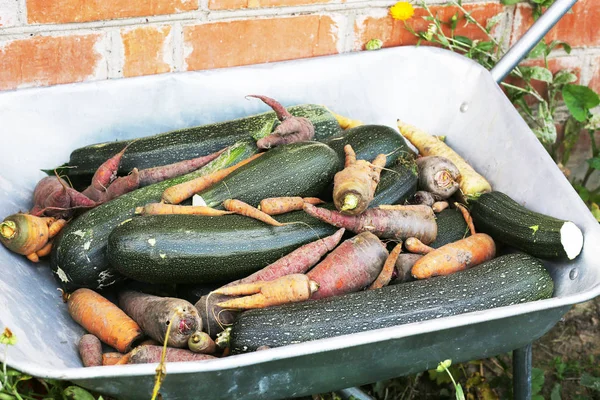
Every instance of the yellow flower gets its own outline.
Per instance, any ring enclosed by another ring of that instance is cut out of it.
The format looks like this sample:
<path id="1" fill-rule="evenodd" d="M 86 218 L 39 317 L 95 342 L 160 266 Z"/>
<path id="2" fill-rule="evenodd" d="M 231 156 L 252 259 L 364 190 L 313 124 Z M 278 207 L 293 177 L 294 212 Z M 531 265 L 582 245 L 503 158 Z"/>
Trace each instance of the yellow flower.
<path id="1" fill-rule="evenodd" d="M 414 9 L 412 5 L 408 2 L 404 1 L 400 1 L 390 8 L 390 13 L 392 17 L 397 20 L 407 20 L 411 18 L 414 14 Z"/>

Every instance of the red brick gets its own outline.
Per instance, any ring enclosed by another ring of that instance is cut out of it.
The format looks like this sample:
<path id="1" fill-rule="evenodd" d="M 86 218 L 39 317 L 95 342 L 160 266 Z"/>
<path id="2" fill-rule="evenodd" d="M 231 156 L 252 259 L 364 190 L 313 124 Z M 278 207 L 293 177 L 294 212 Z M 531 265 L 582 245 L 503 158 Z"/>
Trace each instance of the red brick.
<path id="1" fill-rule="evenodd" d="M 167 55 L 171 28 L 170 26 L 164 26 L 162 27 L 142 27 L 121 32 L 124 48 L 124 59 L 123 76 L 128 77 L 155 74 L 170 72 L 172 69 L 171 65 L 164 60 Z"/>
<path id="2" fill-rule="evenodd" d="M 22 86 L 39 86 L 78 82 L 94 77 L 96 69 L 104 57 L 94 48 L 101 39 L 103 35 L 97 34 L 84 35 L 55 37 L 45 37 L 39 36 L 21 40 L 15 40 L 0 45 L 0 90 L 13 89 Z"/>
<path id="3" fill-rule="evenodd" d="M 289 6 L 306 5 L 306 4 L 325 3 L 332 1 L 330 0 L 209 0 L 209 9 L 216 10 L 235 9 L 258 8 Z"/>
<path id="4" fill-rule="evenodd" d="M 591 79 L 588 86 L 598 93 L 600 93 L 600 55 L 595 55 L 597 56 L 592 57 L 591 65 L 592 75 Z"/>
<path id="5" fill-rule="evenodd" d="M 375 38 L 382 39 L 384 47 L 391 47 L 403 45 L 415 45 L 419 39 L 407 30 L 403 21 L 394 20 L 389 14 L 383 17 L 358 17 L 354 27 L 356 40 L 354 46 L 354 50 L 361 50 L 368 41 Z M 495 3 L 481 3 L 477 4 L 467 4 L 463 6 L 467 11 L 471 12 L 473 18 L 485 26 L 488 19 L 500 13 L 503 9 L 502 5 Z M 464 20 L 460 20 L 454 34 L 468 37 L 472 39 L 485 39 L 485 34 L 473 24 L 465 25 Z M 406 22 L 417 32 L 426 31 L 430 23 L 422 18 L 429 14 L 422 8 L 416 8 L 414 16 Z M 448 21 L 459 10 L 455 6 L 431 6 L 430 10 L 443 21 Z M 464 13 L 459 13 L 459 18 L 463 17 Z M 449 34 L 449 27 L 445 32 Z M 430 44 L 425 42 L 421 44 Z"/>
<path id="6" fill-rule="evenodd" d="M 194 10 L 198 8 L 198 0 L 27 0 L 27 14 L 29 23 L 59 23 L 82 22 L 122 18 L 170 14 Z"/>
<path id="7" fill-rule="evenodd" d="M 558 40 L 565 41 L 574 47 L 593 46 L 600 46 L 600 35 L 598 28 L 600 25 L 600 1 L 596 0 L 579 0 L 572 9 L 573 12 L 565 15 L 546 36 L 546 41 Z M 524 34 L 533 23 L 532 9 L 529 5 L 523 4 L 519 4 L 516 10 L 515 19 L 515 25 L 512 36 L 513 43 Z"/>
<path id="8" fill-rule="evenodd" d="M 285 18 L 243 20 L 211 23 L 184 27 L 184 45 L 192 51 L 186 59 L 188 70 L 208 69 L 269 62 L 310 57 L 337 53 L 338 28 L 334 20 L 330 16 L 309 15 L 305 16 Z"/>
<path id="9" fill-rule="evenodd" d="M 0 0 L 0 27 L 3 28 L 14 26 L 18 24 L 18 2 L 14 0 Z"/>

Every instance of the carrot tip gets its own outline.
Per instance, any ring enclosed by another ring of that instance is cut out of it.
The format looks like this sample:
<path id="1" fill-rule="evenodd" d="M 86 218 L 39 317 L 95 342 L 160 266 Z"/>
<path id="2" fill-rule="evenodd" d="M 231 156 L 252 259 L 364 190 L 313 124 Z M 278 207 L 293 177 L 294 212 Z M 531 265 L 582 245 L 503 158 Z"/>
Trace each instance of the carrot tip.
<path id="1" fill-rule="evenodd" d="M 357 196 L 353 194 L 349 194 L 345 196 L 343 205 L 342 206 L 340 211 L 343 211 L 352 210 L 356 208 L 358 204 L 359 200 Z"/>
<path id="2" fill-rule="evenodd" d="M 16 223 L 13 221 L 6 221 L 1 223 L 0 224 L 0 235 L 5 239 L 11 239 L 16 235 L 17 231 Z"/>
<path id="3" fill-rule="evenodd" d="M 311 295 L 317 291 L 319 291 L 318 290 L 320 286 L 317 282 L 310 280 L 309 283 L 310 293 Z"/>

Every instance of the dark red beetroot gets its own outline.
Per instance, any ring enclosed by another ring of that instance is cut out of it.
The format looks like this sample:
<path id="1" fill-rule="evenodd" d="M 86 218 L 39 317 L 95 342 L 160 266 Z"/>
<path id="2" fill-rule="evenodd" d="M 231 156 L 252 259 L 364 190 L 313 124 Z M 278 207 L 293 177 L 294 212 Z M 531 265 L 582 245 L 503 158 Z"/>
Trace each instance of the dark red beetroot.
<path id="1" fill-rule="evenodd" d="M 130 364 L 153 363 L 160 363 L 163 347 L 161 346 L 145 345 L 138 347 L 132 351 L 129 361 Z M 197 361 L 215 359 L 216 357 L 207 354 L 195 353 L 187 349 L 167 348 L 166 353 L 165 362 L 178 362 Z"/>
<path id="2" fill-rule="evenodd" d="M 314 136 L 314 127 L 312 123 L 309 119 L 302 117 L 296 117 L 292 115 L 277 101 L 268 97 L 259 95 L 249 95 L 246 97 L 251 97 L 258 98 L 273 109 L 281 123 L 271 134 L 257 141 L 257 147 L 261 149 L 267 149 L 281 145 L 286 144 L 303 141 L 310 141 Z"/>
<path id="3" fill-rule="evenodd" d="M 363 232 L 345 241 L 335 249 L 320 263 L 307 273 L 308 277 L 319 284 L 319 289 L 312 295 L 311 299 L 316 299 L 336 296 L 357 291 L 371 284 L 380 273 L 389 254 L 385 246 L 376 236 L 369 232 Z"/>
<path id="4" fill-rule="evenodd" d="M 97 203 L 68 186 L 67 182 L 55 176 L 49 176 L 42 179 L 36 186 L 33 193 L 33 201 L 34 205 L 29 214 L 36 216 L 49 216 L 57 218 L 69 218 L 73 213 L 75 209 L 82 208 L 93 208 Z"/>
<path id="5" fill-rule="evenodd" d="M 95 335 L 89 334 L 84 334 L 80 340 L 78 347 L 79 352 L 84 366 L 86 367 L 99 366 L 103 365 L 102 362 L 103 361 L 102 354 L 102 346 L 101 342 Z"/>

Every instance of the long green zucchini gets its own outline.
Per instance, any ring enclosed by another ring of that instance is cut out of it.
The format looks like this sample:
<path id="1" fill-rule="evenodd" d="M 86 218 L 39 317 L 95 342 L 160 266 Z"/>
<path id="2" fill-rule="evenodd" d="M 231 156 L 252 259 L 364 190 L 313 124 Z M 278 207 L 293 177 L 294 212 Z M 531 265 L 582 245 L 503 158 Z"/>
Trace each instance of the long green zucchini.
<path id="1" fill-rule="evenodd" d="M 495 240 L 521 250 L 539 258 L 548 259 L 573 259 L 579 255 L 583 246 L 583 235 L 581 231 L 573 222 L 562 220 L 532 211 L 527 209 L 502 192 L 495 191 L 483 194 L 474 202 L 471 213 L 476 229 L 489 235 Z"/>
<path id="2" fill-rule="evenodd" d="M 66 170 L 70 178 L 91 177 L 97 168 L 105 161 L 123 149 L 125 145 L 130 144 L 122 159 L 119 172 L 124 175 L 135 167 L 141 169 L 164 165 L 213 153 L 240 140 L 254 136 L 260 136 L 261 131 L 266 129 L 270 131 L 276 119 L 275 112 L 268 112 L 262 114 L 216 123 L 187 128 L 145 137 L 133 141 L 129 140 L 100 143 L 80 148 L 72 151 L 68 165 L 77 167 Z M 311 104 L 292 106 L 288 109 L 292 115 L 309 118 L 315 127 L 315 140 L 324 140 L 342 131 L 335 118 L 325 107 Z"/>
<path id="3" fill-rule="evenodd" d="M 136 280 L 152 283 L 207 283 L 240 279 L 262 268 L 308 242 L 333 234 L 337 228 L 317 220 L 302 211 L 298 211 L 278 216 L 278 220 L 289 225 L 275 227 L 250 218 L 236 215 L 212 217 L 177 215 L 165 215 L 137 217 L 115 228 L 109 237 L 107 253 L 110 263 L 122 274 Z"/>
<path id="4" fill-rule="evenodd" d="M 99 290 L 113 285 L 123 281 L 124 277 L 109 265 L 106 255 L 106 248 L 109 234 L 118 225 L 125 220 L 133 216 L 135 208 L 153 202 L 160 201 L 163 191 L 169 186 L 184 182 L 234 164 L 254 154 L 258 151 L 253 139 L 246 139 L 233 146 L 227 151 L 198 171 L 142 188 L 121 196 L 111 201 L 86 212 L 67 225 L 55 240 L 53 245 L 50 262 L 51 268 L 62 287 L 68 291 L 81 287 L 85 287 Z"/>
<path id="5" fill-rule="evenodd" d="M 407 144 L 404 138 L 395 129 L 382 125 L 363 125 L 347 130 L 326 140 L 325 143 L 338 153 L 341 160 L 345 159 L 344 148 L 345 144 L 350 144 L 355 152 L 358 159 L 373 161 L 377 155 L 382 154 L 388 155 L 386 167 L 391 166 L 399 156 L 409 155 L 415 154 Z"/>
<path id="6" fill-rule="evenodd" d="M 260 157 L 235 171 L 218 183 L 199 193 L 208 206 L 213 207 L 220 206 L 225 199 L 237 199 L 257 207 L 262 199 L 273 197 L 290 196 L 311 197 L 318 196 L 332 181 L 335 174 L 341 166 L 337 154 L 325 144 L 313 141 L 309 142 L 293 143 L 273 148 Z"/>
<path id="7" fill-rule="evenodd" d="M 448 209 L 436 214 L 436 222 L 438 226 L 438 232 L 435 241 L 428 245 L 431 247 L 438 248 L 446 244 L 451 243 L 464 238 L 470 236 L 467 224 L 463 216 L 459 210 L 455 209 Z"/>
<path id="8" fill-rule="evenodd" d="M 331 298 L 253 310 L 242 313 L 232 327 L 230 338 L 232 354 L 254 351 L 260 346 L 274 347 L 422 321 L 465 313 L 549 298 L 553 292 L 553 281 L 541 262 L 527 254 L 509 254 L 489 261 L 476 267 L 450 275 L 385 287 L 377 290 L 369 290 Z"/>

